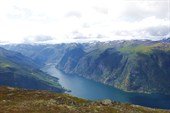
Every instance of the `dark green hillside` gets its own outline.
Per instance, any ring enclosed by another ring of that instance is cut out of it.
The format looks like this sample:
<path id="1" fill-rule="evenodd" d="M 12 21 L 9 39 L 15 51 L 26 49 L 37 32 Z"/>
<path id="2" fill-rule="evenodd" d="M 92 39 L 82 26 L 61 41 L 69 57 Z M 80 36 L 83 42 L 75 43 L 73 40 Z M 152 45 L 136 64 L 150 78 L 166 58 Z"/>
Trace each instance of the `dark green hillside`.
<path id="1" fill-rule="evenodd" d="M 46 74 L 38 69 L 37 65 L 30 59 L 18 53 L 10 51 L 8 51 L 2 48 L 0 48 L 0 85 L 19 87 L 31 89 L 42 89 L 52 91 L 60 92 L 64 92 L 64 90 L 59 84 L 57 79 Z"/>

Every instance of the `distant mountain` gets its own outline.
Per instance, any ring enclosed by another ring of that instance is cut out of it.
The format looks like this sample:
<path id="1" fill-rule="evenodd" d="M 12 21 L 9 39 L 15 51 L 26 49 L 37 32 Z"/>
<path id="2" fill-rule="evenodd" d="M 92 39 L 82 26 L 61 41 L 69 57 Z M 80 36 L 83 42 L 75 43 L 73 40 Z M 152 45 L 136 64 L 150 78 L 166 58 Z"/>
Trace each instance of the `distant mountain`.
<path id="1" fill-rule="evenodd" d="M 163 42 L 170 43 L 170 38 L 166 38 L 164 39 L 160 40 Z"/>
<path id="2" fill-rule="evenodd" d="M 144 107 L 136 105 L 122 103 L 118 102 L 114 102 L 110 100 L 95 101 L 91 101 L 75 97 L 65 94 L 50 93 L 46 91 L 39 91 L 27 90 L 9 87 L 0 87 L 0 112 L 3 113 L 29 113 L 33 112 L 42 113 L 170 113 L 170 111 L 168 110 L 164 110 L 149 108 Z"/>
<path id="3" fill-rule="evenodd" d="M 0 86 L 9 86 L 25 88 L 30 89 L 40 89 L 52 91 L 59 92 L 63 92 L 66 90 L 62 88 L 58 82 L 58 79 L 54 78 L 39 70 L 39 68 L 37 64 L 33 62 L 30 58 L 26 57 L 19 53 L 3 49 L 4 48 L 0 48 Z"/>
<path id="4" fill-rule="evenodd" d="M 66 50 L 72 46 L 74 46 L 74 44 L 54 44 L 50 45 L 46 44 L 48 45 L 34 44 L 35 45 L 27 44 L 20 44 L 16 45 L 12 44 L 13 45 L 8 44 L 10 45 L 1 45 L 1 47 L 6 48 L 4 49 L 15 51 L 20 53 L 30 58 L 35 61 L 35 62 L 41 66 L 42 66 L 49 63 L 58 63 L 61 59 L 66 51 Z"/>
<path id="5" fill-rule="evenodd" d="M 64 70 L 67 72 L 69 72 L 73 70 L 77 65 L 77 64 L 82 57 L 83 57 L 85 53 L 80 47 L 75 47 L 77 48 L 73 48 L 67 49 L 67 51 L 62 58 L 59 64 L 61 65 L 58 65 L 59 68 Z M 67 69 L 68 71 L 66 71 Z"/>
<path id="6" fill-rule="evenodd" d="M 45 64 L 51 63 L 56 64 L 56 68 L 57 68 L 67 73 L 73 73 L 86 78 L 90 79 L 112 86 L 116 87 L 125 91 L 135 92 L 152 93 L 157 93 L 170 94 L 170 43 L 167 43 L 169 39 L 166 39 L 166 43 L 162 40 L 158 41 L 144 40 L 128 40 L 130 41 L 125 40 L 105 42 L 100 42 L 80 43 L 82 44 L 75 43 L 67 44 L 45 45 L 8 45 L 2 46 L 8 49 L 17 51 L 31 58 L 42 66 Z"/>

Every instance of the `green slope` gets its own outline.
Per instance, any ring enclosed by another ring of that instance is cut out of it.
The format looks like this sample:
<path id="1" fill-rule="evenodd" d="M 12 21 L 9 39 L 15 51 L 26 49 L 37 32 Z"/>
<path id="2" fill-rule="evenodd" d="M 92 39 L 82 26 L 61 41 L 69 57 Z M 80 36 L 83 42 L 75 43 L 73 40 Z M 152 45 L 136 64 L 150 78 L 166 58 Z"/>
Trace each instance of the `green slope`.
<path id="1" fill-rule="evenodd" d="M 140 106 L 128 104 L 125 104 L 117 102 L 113 102 L 109 100 L 97 101 L 91 101 L 71 96 L 67 94 L 64 94 L 50 93 L 46 91 L 38 91 L 19 89 L 14 88 L 10 87 L 0 87 L 0 112 L 5 113 L 170 113 L 170 111 L 167 110 L 153 109 Z"/>
<path id="2" fill-rule="evenodd" d="M 12 51 L 8 51 L 2 48 L 0 48 L 0 85 L 12 86 L 25 88 L 32 89 L 42 89 L 52 91 L 60 92 L 64 92 L 65 91 L 58 82 L 58 79 L 55 78 L 50 76 L 43 72 L 38 69 L 39 67 L 30 59 L 18 53 Z"/>

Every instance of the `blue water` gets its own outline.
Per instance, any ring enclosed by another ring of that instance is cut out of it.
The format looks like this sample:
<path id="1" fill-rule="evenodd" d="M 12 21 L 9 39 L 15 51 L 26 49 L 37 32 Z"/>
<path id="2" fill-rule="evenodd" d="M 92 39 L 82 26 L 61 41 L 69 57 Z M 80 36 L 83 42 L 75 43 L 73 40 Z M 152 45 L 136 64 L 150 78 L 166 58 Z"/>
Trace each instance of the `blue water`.
<path id="1" fill-rule="evenodd" d="M 59 83 L 64 87 L 67 89 L 71 90 L 71 92 L 69 94 L 79 97 L 91 100 L 97 100 L 110 99 L 114 101 L 117 101 L 129 103 L 140 105 L 148 107 L 166 109 L 170 109 L 170 96 L 158 94 L 149 94 L 133 93 L 125 92 L 113 87 L 109 86 L 96 82 L 92 80 L 89 80 L 79 76 L 75 75 L 66 74 L 56 69 L 54 65 L 49 65 L 43 68 L 43 70 L 49 74 L 55 77 L 59 78 Z"/>

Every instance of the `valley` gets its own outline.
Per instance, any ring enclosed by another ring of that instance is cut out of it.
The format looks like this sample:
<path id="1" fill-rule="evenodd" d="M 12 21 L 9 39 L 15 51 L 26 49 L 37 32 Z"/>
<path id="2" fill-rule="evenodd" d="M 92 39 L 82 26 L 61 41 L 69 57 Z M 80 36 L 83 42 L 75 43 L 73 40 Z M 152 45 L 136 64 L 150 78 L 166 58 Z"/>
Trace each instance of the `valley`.
<path id="1" fill-rule="evenodd" d="M 67 73 L 72 74 L 76 74 L 83 77 L 112 86 L 125 91 L 130 92 L 151 93 L 155 93 L 170 94 L 170 75 L 169 77 L 170 71 L 170 46 L 169 41 L 163 40 L 156 41 L 146 40 L 133 40 L 125 41 L 125 40 L 105 42 L 81 43 L 58 44 L 48 45 L 50 44 L 44 45 L 26 45 L 22 44 L 16 45 L 4 45 L 3 47 L 7 49 L 19 52 L 29 57 L 38 64 L 42 67 L 46 64 L 51 63 L 56 63 L 56 68 Z"/>
<path id="2" fill-rule="evenodd" d="M 66 92 L 76 96 L 92 100 L 104 99 L 108 99 L 140 105 L 149 107 L 165 109 L 170 109 L 169 97 L 170 91 L 170 45 L 169 41 L 164 39 L 164 40 L 155 41 L 147 40 L 130 40 L 128 41 L 124 40 L 104 42 L 79 43 L 45 44 L 14 44 L 0 45 L 5 49 L 18 52 L 24 55 L 30 59 L 36 65 L 37 69 L 41 69 L 45 72 L 41 72 L 41 74 L 48 73 L 46 81 L 43 76 L 39 77 L 41 80 L 48 82 L 46 83 L 50 86 L 55 87 L 59 90 L 53 90 L 53 88 L 42 88 L 54 92 L 63 92 L 71 90 L 71 92 Z M 93 91 L 93 90 L 97 92 L 102 95 L 97 96 Z M 142 100 L 136 100 L 136 98 L 140 98 Z M 9 69 L 6 66 L 5 69 Z M 8 85 L 11 86 L 16 86 L 14 85 Z"/>
<path id="3" fill-rule="evenodd" d="M 0 113 L 170 113 L 170 0 L 0 0 Z"/>
<path id="4" fill-rule="evenodd" d="M 78 97 L 90 100 L 103 100 L 108 99 L 114 101 L 125 103 L 136 104 L 134 105 L 139 105 L 152 108 L 169 109 L 170 109 L 170 97 L 169 95 L 155 94 L 134 93 L 130 92 L 126 92 L 116 88 L 91 80 L 85 78 L 74 74 L 67 74 L 55 68 L 55 65 L 51 64 L 44 67 L 43 70 L 44 71 L 53 76 L 59 78 L 59 82 L 64 88 L 72 90 L 68 94 Z"/>

